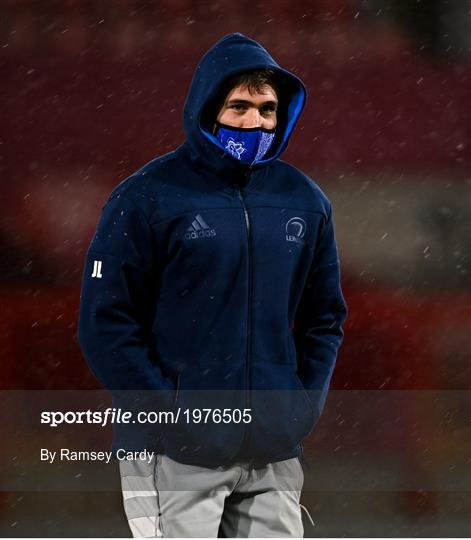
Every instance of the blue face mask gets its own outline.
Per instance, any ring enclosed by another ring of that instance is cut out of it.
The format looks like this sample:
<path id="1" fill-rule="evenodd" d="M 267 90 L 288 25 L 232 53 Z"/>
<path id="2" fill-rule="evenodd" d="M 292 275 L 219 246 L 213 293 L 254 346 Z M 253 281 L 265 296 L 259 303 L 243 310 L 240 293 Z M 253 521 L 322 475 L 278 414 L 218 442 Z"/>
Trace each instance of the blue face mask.
<path id="1" fill-rule="evenodd" d="M 275 129 L 270 130 L 261 128 L 237 128 L 216 122 L 217 127 L 215 133 L 216 138 L 222 143 L 224 149 L 234 157 L 246 163 L 251 164 L 261 160 L 272 145 L 275 135 Z"/>

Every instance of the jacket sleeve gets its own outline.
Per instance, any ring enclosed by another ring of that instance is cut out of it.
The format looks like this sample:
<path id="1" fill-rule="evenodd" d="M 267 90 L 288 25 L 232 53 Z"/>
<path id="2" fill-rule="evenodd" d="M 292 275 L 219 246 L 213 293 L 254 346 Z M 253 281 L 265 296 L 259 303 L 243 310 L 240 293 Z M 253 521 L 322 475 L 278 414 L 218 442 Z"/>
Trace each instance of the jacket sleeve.
<path id="1" fill-rule="evenodd" d="M 156 285 L 152 232 L 142 212 L 132 200 L 121 194 L 112 196 L 105 206 L 95 235 L 88 250 L 83 277 L 80 308 L 78 339 L 89 366 L 102 385 L 109 390 L 158 390 L 171 389 L 175 386 L 162 372 L 150 345 L 152 298 Z"/>
<path id="2" fill-rule="evenodd" d="M 335 365 L 338 350 L 343 340 L 343 331 L 342 326 L 347 317 L 347 306 L 341 290 L 339 261 L 332 216 L 332 209 L 329 202 L 327 218 L 319 234 L 312 264 L 296 315 L 293 329 L 298 359 L 298 373 L 302 383 L 310 396 L 317 418 L 322 414 L 327 396 L 329 386 Z"/>

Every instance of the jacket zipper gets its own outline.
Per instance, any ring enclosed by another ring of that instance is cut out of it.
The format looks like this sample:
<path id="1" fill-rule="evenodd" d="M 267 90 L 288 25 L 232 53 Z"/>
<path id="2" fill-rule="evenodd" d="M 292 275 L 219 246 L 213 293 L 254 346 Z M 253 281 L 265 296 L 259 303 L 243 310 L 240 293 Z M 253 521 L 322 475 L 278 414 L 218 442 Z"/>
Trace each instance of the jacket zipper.
<path id="1" fill-rule="evenodd" d="M 246 354 L 246 362 L 245 385 L 246 398 L 245 403 L 247 409 L 250 409 L 250 367 L 251 345 L 252 303 L 252 269 L 251 236 L 250 217 L 243 197 L 241 188 L 236 186 L 236 191 L 242 206 L 244 214 L 246 229 L 248 252 L 248 287 L 247 310 Z M 248 442 L 250 424 L 246 424 L 242 443 L 236 455 L 243 451 Z M 251 167 L 249 167 L 244 175 L 244 180 L 247 181 L 251 171 Z"/>

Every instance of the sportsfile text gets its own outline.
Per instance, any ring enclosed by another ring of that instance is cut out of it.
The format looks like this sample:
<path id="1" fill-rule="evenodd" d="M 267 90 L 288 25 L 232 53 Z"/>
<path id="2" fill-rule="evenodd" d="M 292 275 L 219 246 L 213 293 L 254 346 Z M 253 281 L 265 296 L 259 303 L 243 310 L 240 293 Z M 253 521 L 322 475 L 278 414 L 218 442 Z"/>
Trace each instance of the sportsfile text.
<path id="1" fill-rule="evenodd" d="M 174 411 L 140 411 L 134 415 L 132 411 L 124 411 L 120 408 L 108 408 L 103 411 L 94 411 L 90 410 L 82 411 L 41 411 L 41 424 L 45 424 L 51 427 L 57 427 L 62 424 L 95 424 L 101 426 L 105 426 L 109 424 L 141 424 L 148 423 L 153 424 L 176 423 L 213 423 L 217 424 L 238 423 L 248 423 L 252 421 L 251 409 L 220 409 L 216 408 L 190 409 L 183 409 L 179 407 Z"/>

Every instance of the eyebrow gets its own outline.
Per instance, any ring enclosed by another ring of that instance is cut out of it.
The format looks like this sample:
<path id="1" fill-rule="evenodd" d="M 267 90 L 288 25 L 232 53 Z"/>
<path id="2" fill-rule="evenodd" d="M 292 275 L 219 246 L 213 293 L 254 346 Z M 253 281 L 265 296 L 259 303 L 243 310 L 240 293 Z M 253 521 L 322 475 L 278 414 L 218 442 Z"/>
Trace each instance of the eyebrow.
<path id="1" fill-rule="evenodd" d="M 228 106 L 235 104 L 240 104 L 251 105 L 254 103 L 252 102 L 247 100 L 239 99 L 232 99 L 227 103 L 227 107 Z M 264 106 L 268 105 L 272 105 L 276 107 L 278 104 L 278 102 L 271 100 L 264 102 L 260 105 Z"/>

